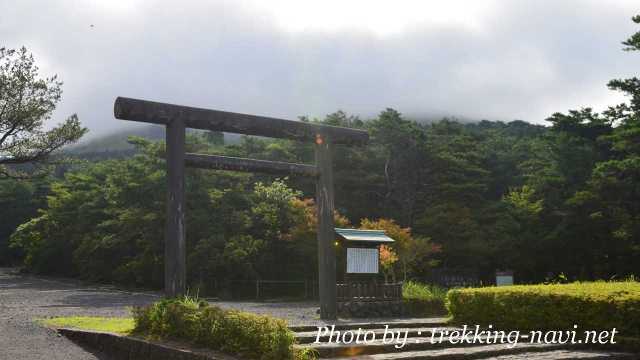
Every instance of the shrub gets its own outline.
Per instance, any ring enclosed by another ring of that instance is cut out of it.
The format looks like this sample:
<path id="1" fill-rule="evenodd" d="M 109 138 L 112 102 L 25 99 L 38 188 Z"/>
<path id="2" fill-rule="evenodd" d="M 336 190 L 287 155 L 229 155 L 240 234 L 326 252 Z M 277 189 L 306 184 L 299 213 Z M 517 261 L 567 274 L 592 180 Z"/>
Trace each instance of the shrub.
<path id="1" fill-rule="evenodd" d="M 238 354 L 246 358 L 270 360 L 293 359 L 312 359 L 316 356 L 310 351 L 302 350 L 294 351 L 293 347 L 295 340 L 293 333 L 288 329 L 285 321 L 271 317 L 233 310 L 226 310 L 186 297 L 182 299 L 168 299 L 160 301 L 148 306 L 134 308 L 135 333 L 184 340 L 203 346 L 233 354 Z"/>
<path id="2" fill-rule="evenodd" d="M 446 290 L 437 286 L 424 284 L 417 282 L 412 281 L 408 281 L 403 283 L 403 298 L 408 299 L 440 299 L 444 301 L 446 294 Z"/>
<path id="3" fill-rule="evenodd" d="M 455 323 L 490 325 L 504 329 L 533 330 L 554 330 L 573 329 L 574 324 L 583 329 L 602 330 L 616 328 L 624 336 L 640 336 L 640 283 L 634 281 L 618 282 L 606 282 L 602 281 L 564 284 L 530 285 L 459 289 L 450 290 L 447 295 L 447 307 Z"/>
<path id="4" fill-rule="evenodd" d="M 446 294 L 446 290 L 433 285 L 428 285 L 412 281 L 408 281 L 403 284 L 403 301 L 406 311 L 413 316 L 423 316 L 442 315 L 446 314 L 445 302 Z"/>

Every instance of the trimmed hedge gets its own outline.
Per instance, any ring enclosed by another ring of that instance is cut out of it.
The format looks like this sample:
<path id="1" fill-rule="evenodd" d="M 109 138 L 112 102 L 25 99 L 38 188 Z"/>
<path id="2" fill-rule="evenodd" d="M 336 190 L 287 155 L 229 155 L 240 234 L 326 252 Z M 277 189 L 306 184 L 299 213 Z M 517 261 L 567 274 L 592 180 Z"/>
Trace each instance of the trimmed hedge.
<path id="1" fill-rule="evenodd" d="M 271 317 L 233 310 L 227 310 L 188 298 L 182 299 L 165 299 L 148 306 L 134 308 L 133 313 L 135 324 L 134 333 L 165 338 L 184 340 L 202 346 L 251 359 L 272 360 L 295 359 L 312 359 L 316 356 L 310 351 L 295 351 L 293 347 L 295 340 L 294 335 L 288 328 L 285 321 Z"/>
<path id="2" fill-rule="evenodd" d="M 459 289 L 450 290 L 447 295 L 447 306 L 453 322 L 485 326 L 490 324 L 498 328 L 524 330 L 557 330 L 572 329 L 575 323 L 580 329 L 601 330 L 616 328 L 622 336 L 640 336 L 640 283 L 634 281 L 620 282 L 602 282 L 591 282 L 545 285 L 522 285 L 498 287 Z"/>

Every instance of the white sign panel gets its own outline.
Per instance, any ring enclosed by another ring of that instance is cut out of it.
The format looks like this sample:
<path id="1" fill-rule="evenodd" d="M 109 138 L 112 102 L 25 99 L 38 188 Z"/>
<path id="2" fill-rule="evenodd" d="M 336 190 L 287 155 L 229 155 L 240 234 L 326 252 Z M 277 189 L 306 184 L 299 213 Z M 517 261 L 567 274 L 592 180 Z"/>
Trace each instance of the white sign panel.
<path id="1" fill-rule="evenodd" d="M 497 275 L 496 278 L 496 285 L 499 286 L 506 286 L 513 285 L 513 276 L 511 275 Z"/>
<path id="2" fill-rule="evenodd" d="M 347 273 L 370 273 L 377 274 L 379 270 L 378 266 L 379 264 L 379 256 L 377 248 L 347 248 Z"/>

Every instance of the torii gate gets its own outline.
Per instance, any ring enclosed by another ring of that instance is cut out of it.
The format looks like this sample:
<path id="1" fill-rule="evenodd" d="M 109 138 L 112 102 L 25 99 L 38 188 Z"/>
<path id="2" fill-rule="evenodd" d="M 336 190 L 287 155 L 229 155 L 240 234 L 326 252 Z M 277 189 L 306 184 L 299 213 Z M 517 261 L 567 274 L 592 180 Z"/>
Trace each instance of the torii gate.
<path id="1" fill-rule="evenodd" d="M 318 228 L 317 233 L 318 247 L 320 314 L 321 319 L 336 319 L 337 304 L 336 293 L 336 270 L 334 240 L 334 195 L 332 157 L 333 144 L 358 145 L 368 143 L 368 132 L 361 130 L 251 115 L 198 108 L 128 98 L 117 97 L 114 106 L 114 116 L 118 119 L 166 125 L 166 151 L 168 186 L 167 221 L 165 236 L 165 292 L 168 297 L 184 296 L 186 284 L 186 272 L 184 169 L 185 165 L 190 167 L 224 170 L 303 175 L 316 178 L 316 202 L 318 214 Z M 185 153 L 185 128 L 190 128 L 315 142 L 315 165 L 279 162 L 221 156 Z"/>

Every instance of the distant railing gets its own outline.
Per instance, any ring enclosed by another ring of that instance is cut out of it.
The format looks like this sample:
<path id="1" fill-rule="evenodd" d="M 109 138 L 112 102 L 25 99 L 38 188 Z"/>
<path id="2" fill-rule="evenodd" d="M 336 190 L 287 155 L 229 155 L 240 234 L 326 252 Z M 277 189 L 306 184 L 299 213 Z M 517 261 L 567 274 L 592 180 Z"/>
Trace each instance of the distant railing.
<path id="1" fill-rule="evenodd" d="M 251 299 L 259 301 L 264 301 L 281 299 L 296 300 L 312 300 L 318 298 L 318 281 L 308 279 L 298 280 L 264 280 L 260 279 L 252 280 L 219 280 L 215 278 L 206 278 L 203 276 L 199 282 L 190 284 L 193 291 L 201 296 L 229 300 L 247 300 Z"/>
<path id="2" fill-rule="evenodd" d="M 430 270 L 428 276 L 421 280 L 426 283 L 438 285 L 446 288 L 461 287 L 476 286 L 480 285 L 480 280 L 478 273 L 475 269 L 454 268 L 436 268 Z"/>
<path id="3" fill-rule="evenodd" d="M 347 283 L 339 283 L 336 285 L 337 295 L 337 301 L 387 301 L 400 300 L 402 297 L 402 283 L 385 284 L 381 284 L 361 282 L 351 282 Z"/>

